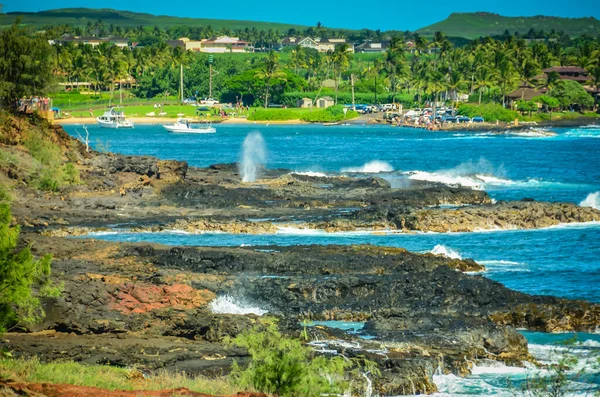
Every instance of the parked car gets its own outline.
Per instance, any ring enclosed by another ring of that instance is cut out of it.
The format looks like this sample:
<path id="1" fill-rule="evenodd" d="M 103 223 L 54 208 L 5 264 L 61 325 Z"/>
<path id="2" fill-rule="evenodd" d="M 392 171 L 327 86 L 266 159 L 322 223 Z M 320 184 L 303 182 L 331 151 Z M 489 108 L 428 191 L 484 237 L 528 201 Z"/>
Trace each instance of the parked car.
<path id="1" fill-rule="evenodd" d="M 382 107 L 383 111 L 388 111 L 393 110 L 395 109 L 395 105 L 393 104 L 383 104 Z"/>
<path id="2" fill-rule="evenodd" d="M 445 116 L 442 118 L 442 122 L 447 123 L 457 123 L 458 121 L 456 117 L 452 116 Z"/>
<path id="3" fill-rule="evenodd" d="M 185 104 L 196 106 L 197 104 L 197 102 L 195 98 L 187 98 L 182 102 Z"/>
<path id="4" fill-rule="evenodd" d="M 467 123 L 471 121 L 470 118 L 469 118 L 465 116 L 458 116 L 457 118 L 457 122 L 460 123 Z"/>
<path id="5" fill-rule="evenodd" d="M 205 98 L 200 101 L 200 104 L 204 105 L 213 106 L 219 104 L 219 101 L 216 100 L 212 98 Z"/>
<path id="6" fill-rule="evenodd" d="M 484 122 L 484 118 L 479 116 L 475 116 L 477 117 L 473 117 L 472 122 L 477 123 L 482 123 Z"/>

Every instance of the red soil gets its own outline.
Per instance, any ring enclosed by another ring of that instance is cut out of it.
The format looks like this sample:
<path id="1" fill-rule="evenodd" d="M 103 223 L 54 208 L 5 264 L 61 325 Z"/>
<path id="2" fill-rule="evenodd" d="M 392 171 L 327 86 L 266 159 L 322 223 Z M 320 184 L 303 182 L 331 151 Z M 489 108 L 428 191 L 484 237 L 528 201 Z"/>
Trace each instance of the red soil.
<path id="1" fill-rule="evenodd" d="M 5 395 L 9 396 L 12 394 L 3 394 L 7 389 L 13 392 L 17 395 L 23 395 L 41 397 L 142 397 L 166 397 L 177 396 L 200 397 L 213 397 L 213 396 L 188 390 L 184 388 L 156 391 L 111 391 L 97 388 L 60 384 L 36 383 L 10 383 L 0 382 L 0 396 Z M 268 397 L 261 393 L 239 393 L 235 396 L 229 397 Z"/>

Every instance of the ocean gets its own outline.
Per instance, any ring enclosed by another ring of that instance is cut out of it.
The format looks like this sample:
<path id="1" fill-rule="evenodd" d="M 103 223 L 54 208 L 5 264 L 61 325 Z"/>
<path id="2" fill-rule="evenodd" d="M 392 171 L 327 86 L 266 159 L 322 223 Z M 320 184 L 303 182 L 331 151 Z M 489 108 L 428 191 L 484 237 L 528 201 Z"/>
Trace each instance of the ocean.
<path id="1" fill-rule="evenodd" d="M 168 133 L 160 126 L 138 126 L 132 130 L 110 130 L 89 126 L 90 141 L 94 147 L 129 155 L 150 155 L 165 159 L 186 160 L 190 165 L 202 167 L 217 163 L 231 163 L 239 160 L 243 141 L 250 132 L 259 131 L 262 135 L 267 147 L 266 164 L 267 168 L 286 168 L 294 172 L 321 175 L 343 172 L 351 175 L 368 176 L 376 173 L 398 187 L 410 179 L 456 184 L 487 191 L 494 200 L 519 200 L 525 198 L 548 201 L 571 202 L 600 209 L 600 128 L 596 126 L 573 128 L 554 128 L 555 136 L 547 136 L 535 131 L 508 132 L 504 134 L 485 132 L 429 132 L 422 130 L 363 125 L 325 127 L 313 125 L 217 125 L 217 134 L 193 135 Z M 247 246 L 315 244 L 370 244 L 403 247 L 416 252 L 432 252 L 455 257 L 472 258 L 488 268 L 481 276 L 500 282 L 510 288 L 531 294 L 548 295 L 600 302 L 600 222 L 559 226 L 537 230 L 503 230 L 469 233 L 377 234 L 362 232 L 329 234 L 325 232 L 282 228 L 277 233 L 267 235 L 189 234 L 181 232 L 155 233 L 133 233 L 123 230 L 97 234 L 93 237 L 114 241 L 144 241 L 175 245 L 221 246 Z M 600 371 L 596 365 L 600 354 L 600 334 L 579 334 L 575 343 L 567 348 L 559 343 L 574 336 L 570 334 L 551 335 L 523 331 L 529 341 L 531 353 L 542 362 L 551 362 L 567 352 L 580 358 L 579 367 L 571 372 L 570 395 L 586 395 L 591 390 L 600 390 Z M 548 376 L 547 372 L 531 368 L 514 368 L 494 363 L 476 366 L 471 376 L 463 379 L 450 375 L 437 375 L 435 381 L 442 396 L 511 395 L 532 376 Z M 75 137 L 82 127 L 67 125 L 66 130 Z"/>

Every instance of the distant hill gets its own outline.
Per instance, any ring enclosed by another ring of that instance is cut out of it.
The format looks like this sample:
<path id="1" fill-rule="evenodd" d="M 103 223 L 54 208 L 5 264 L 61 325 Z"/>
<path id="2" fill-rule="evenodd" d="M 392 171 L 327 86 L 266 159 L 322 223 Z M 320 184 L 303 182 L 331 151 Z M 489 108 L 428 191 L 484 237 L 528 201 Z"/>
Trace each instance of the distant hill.
<path id="1" fill-rule="evenodd" d="M 445 20 L 417 30 L 421 35 L 430 36 L 439 30 L 448 36 L 454 36 L 472 39 L 484 36 L 502 35 L 507 30 L 511 33 L 518 32 L 522 34 L 527 34 L 531 28 L 548 32 L 553 29 L 557 32 L 563 31 L 572 37 L 587 34 L 595 35 L 600 34 L 600 21 L 592 17 L 582 18 L 568 18 L 543 16 L 523 17 L 507 17 L 485 12 L 475 13 L 453 13 Z"/>
<path id="2" fill-rule="evenodd" d="M 52 24 L 70 24 L 76 26 L 84 26 L 89 22 L 95 22 L 101 19 L 106 26 L 111 24 L 122 27 L 151 26 L 158 26 L 162 28 L 185 25 L 192 27 L 203 27 L 210 26 L 217 29 L 224 28 L 234 29 L 255 28 L 259 30 L 271 29 L 281 31 L 293 28 L 305 30 L 306 26 L 290 24 L 252 21 L 196 18 L 185 18 L 169 16 L 162 16 L 110 9 L 65 8 L 36 12 L 11 12 L 4 14 L 0 14 L 0 27 L 5 27 L 11 25 L 19 15 L 23 17 L 23 24 L 40 27 Z"/>

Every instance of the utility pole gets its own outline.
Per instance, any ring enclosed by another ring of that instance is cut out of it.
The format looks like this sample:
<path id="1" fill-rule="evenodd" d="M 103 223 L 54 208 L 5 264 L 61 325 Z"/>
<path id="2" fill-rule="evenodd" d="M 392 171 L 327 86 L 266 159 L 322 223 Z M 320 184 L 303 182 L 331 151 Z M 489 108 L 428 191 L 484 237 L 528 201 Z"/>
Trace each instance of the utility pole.
<path id="1" fill-rule="evenodd" d="M 183 64 L 180 64 L 180 92 L 181 102 L 185 101 L 184 100 L 183 82 Z"/>
<path id="2" fill-rule="evenodd" d="M 209 57 L 209 98 L 212 99 L 212 65 L 214 61 L 214 58 L 212 54 L 210 54 Z"/>
<path id="3" fill-rule="evenodd" d="M 377 81 L 378 71 L 375 63 L 374 62 L 375 78 L 375 89 L 374 102 L 377 103 Z"/>
<path id="4" fill-rule="evenodd" d="M 354 82 L 354 76 L 355 75 L 351 74 L 351 80 L 352 98 L 352 107 L 353 111 L 356 111 L 355 102 Z"/>

